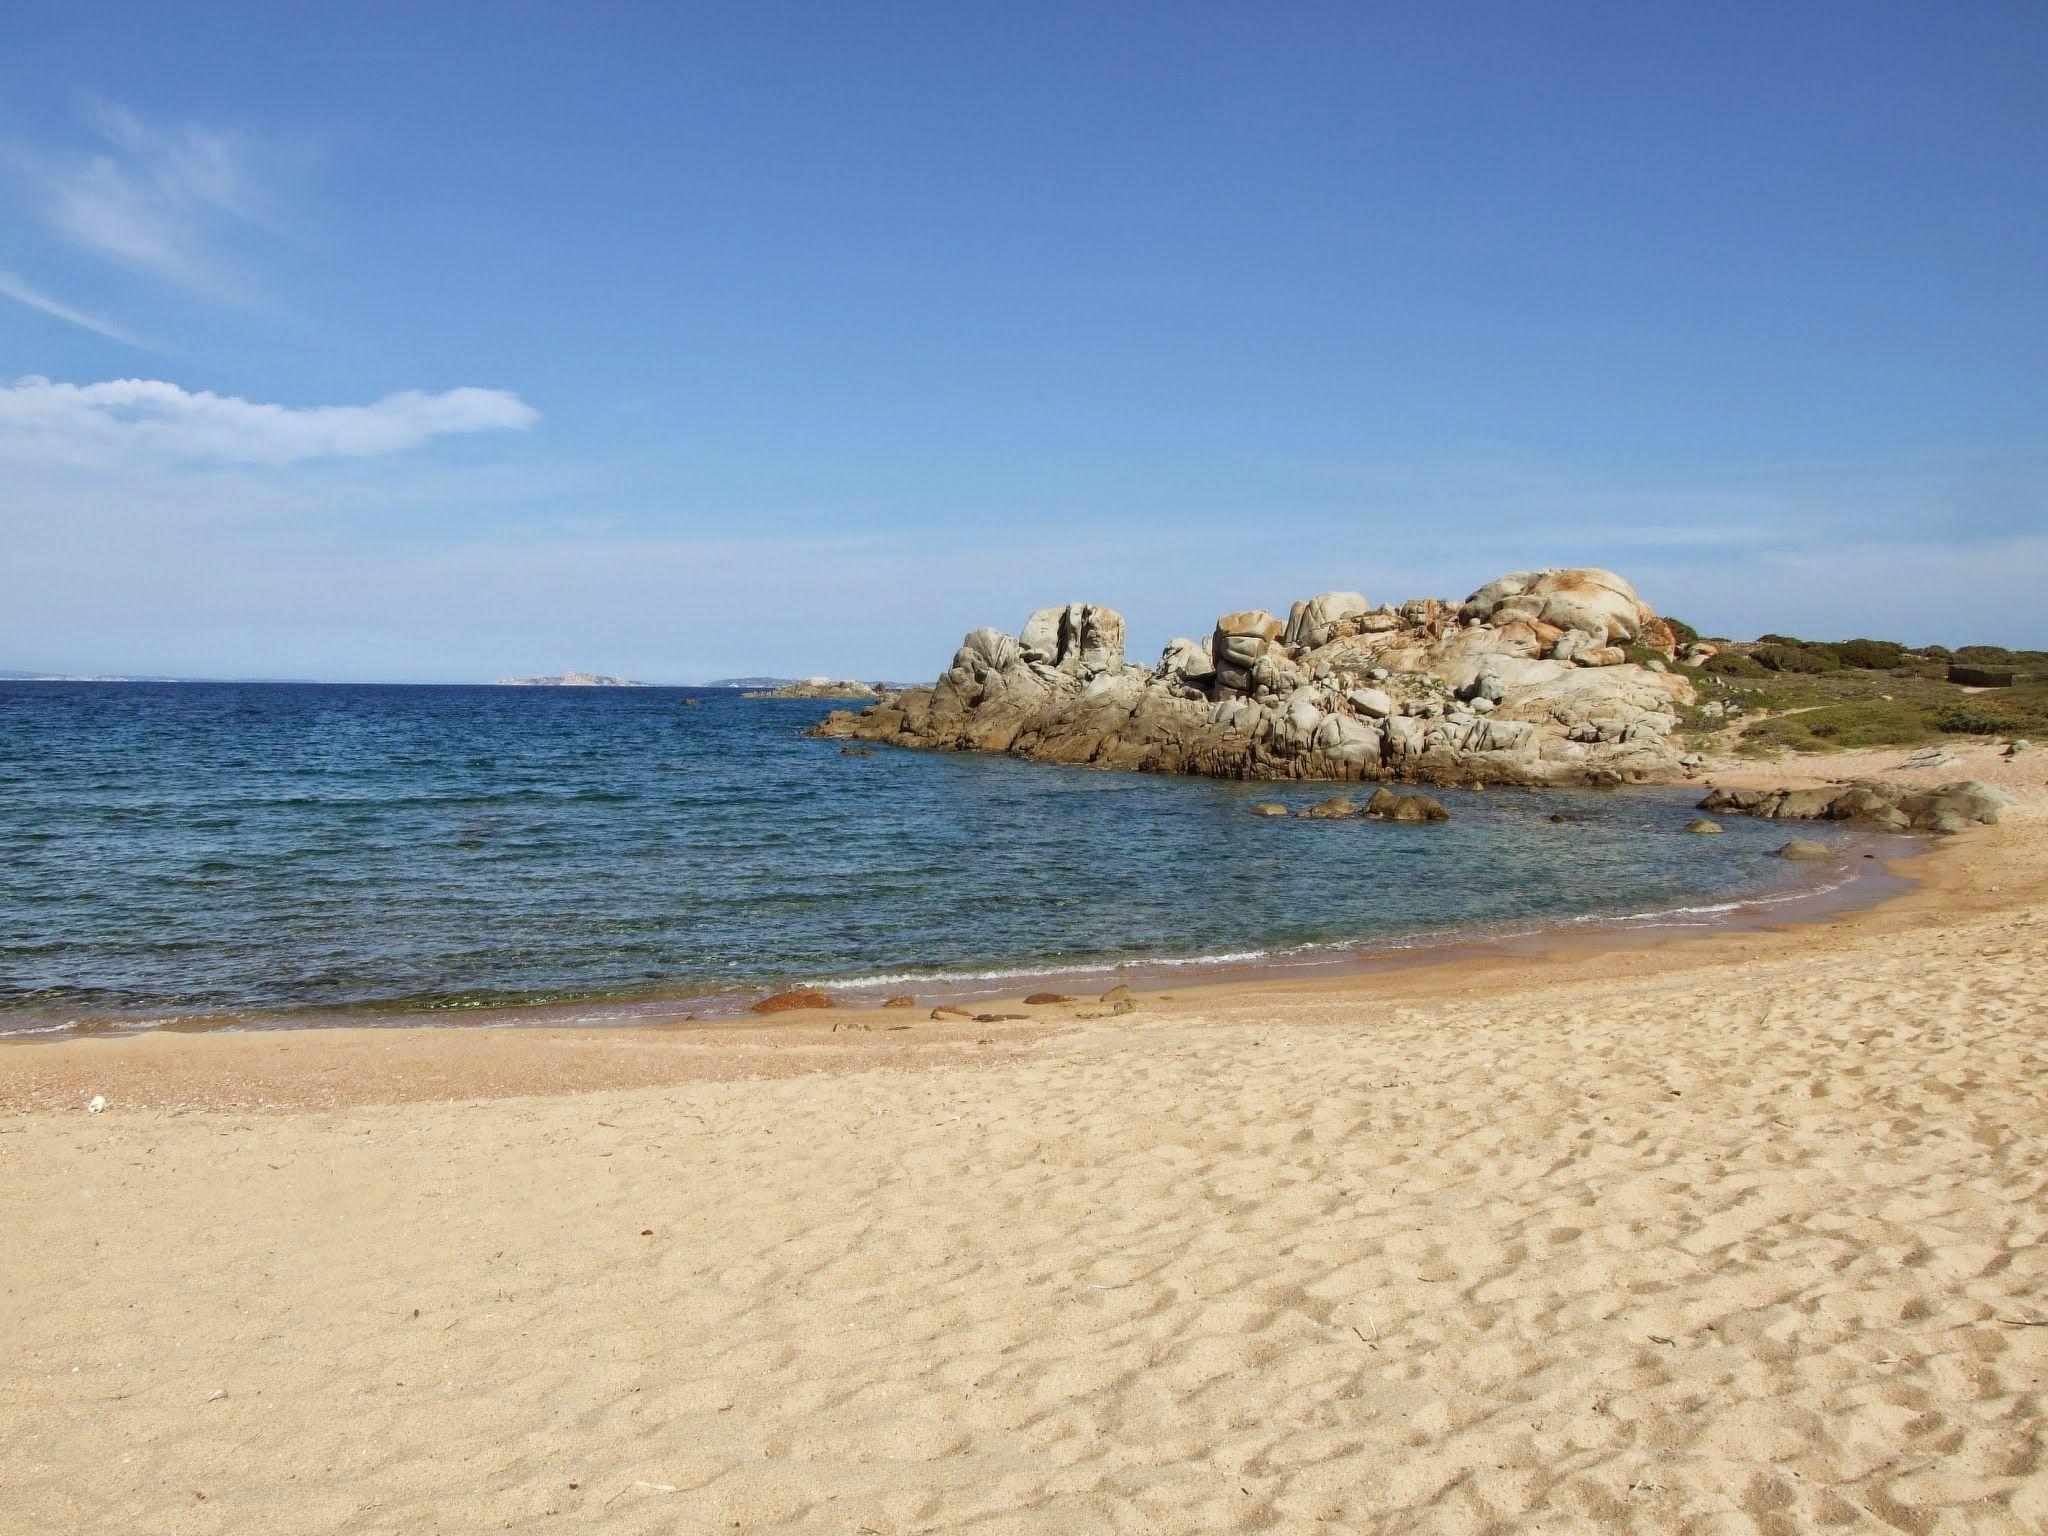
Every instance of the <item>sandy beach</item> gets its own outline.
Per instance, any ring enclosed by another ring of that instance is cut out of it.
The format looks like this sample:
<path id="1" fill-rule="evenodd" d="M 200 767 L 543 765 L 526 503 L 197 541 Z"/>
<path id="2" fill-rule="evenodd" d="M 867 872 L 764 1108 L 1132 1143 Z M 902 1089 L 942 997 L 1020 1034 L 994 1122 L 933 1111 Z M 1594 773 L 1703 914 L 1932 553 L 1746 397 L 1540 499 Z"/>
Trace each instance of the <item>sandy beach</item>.
<path id="1" fill-rule="evenodd" d="M 1597 937 L 1377 974 L 1169 988 L 1120 1018 L 1064 1004 L 991 1026 L 847 1009 L 758 1028 L 171 1033 L 0 1046 L 1 1531 L 146 1533 L 695 1532 L 1761 1532 L 2036 1533 L 2048 1528 L 2048 921 L 2048 756 L 2002 762 L 1982 747 L 1931 779 L 1983 777 L 2016 798 L 2002 825 L 1949 839 L 1913 864 L 1914 888 L 1874 908 L 1794 926 L 1619 945 Z M 1725 769 L 1718 780 L 1780 783 L 1893 768 L 1901 752 Z"/>

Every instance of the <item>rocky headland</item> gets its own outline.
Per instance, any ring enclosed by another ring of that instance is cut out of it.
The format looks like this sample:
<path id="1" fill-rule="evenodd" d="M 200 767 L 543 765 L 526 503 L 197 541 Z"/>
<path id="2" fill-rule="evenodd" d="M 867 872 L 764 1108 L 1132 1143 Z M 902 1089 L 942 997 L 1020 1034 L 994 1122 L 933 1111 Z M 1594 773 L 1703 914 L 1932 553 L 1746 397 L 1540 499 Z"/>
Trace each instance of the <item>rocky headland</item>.
<path id="1" fill-rule="evenodd" d="M 832 679 L 823 675 L 806 679 L 790 681 L 768 688 L 749 690 L 744 697 L 756 699 L 809 699 L 872 700 L 881 697 L 883 690 L 872 684 L 852 679 Z"/>
<path id="2" fill-rule="evenodd" d="M 1679 778 L 1690 764 L 1672 739 L 1692 685 L 1668 666 L 1681 644 L 1623 577 L 1602 569 L 1574 568 L 1515 573 L 1485 584 L 1460 603 L 1432 598 L 1374 605 L 1358 592 L 1333 590 L 1295 603 L 1285 621 L 1261 609 L 1224 614 L 1202 640 L 1174 639 L 1153 667 L 1126 660 L 1124 619 L 1115 610 L 1082 602 L 1039 610 L 1015 636 L 989 626 L 970 632 L 935 685 L 887 692 L 863 712 L 833 711 L 817 733 L 929 749 L 1005 753 L 1036 760 L 1242 779 L 1384 780 L 1438 784 L 1615 784 Z"/>

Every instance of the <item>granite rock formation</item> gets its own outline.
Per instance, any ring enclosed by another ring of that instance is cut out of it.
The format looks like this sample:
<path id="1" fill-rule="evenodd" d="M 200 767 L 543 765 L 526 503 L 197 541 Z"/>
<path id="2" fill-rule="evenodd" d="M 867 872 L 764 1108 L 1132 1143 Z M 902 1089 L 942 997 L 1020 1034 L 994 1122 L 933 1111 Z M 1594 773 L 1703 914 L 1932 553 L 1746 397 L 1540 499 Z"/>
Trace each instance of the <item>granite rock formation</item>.
<path id="1" fill-rule="evenodd" d="M 1714 789 L 1697 807 L 1704 811 L 1742 814 L 1782 821 L 1841 820 L 1886 831 L 1953 833 L 1998 821 L 2005 798 L 1999 791 L 1979 781 L 1962 780 L 1932 788 L 1912 788 L 1878 780 L 1858 780 L 1824 786 L 1790 789 Z"/>
<path id="2" fill-rule="evenodd" d="M 1077 602 L 1033 613 L 1017 637 L 988 626 L 971 632 L 934 686 L 889 692 L 862 712 L 834 711 L 819 734 L 935 749 L 999 752 L 1040 760 L 1243 779 L 1386 780 L 1435 783 L 1616 783 L 1678 777 L 1683 766 L 1671 737 L 1692 688 L 1681 676 L 1632 662 L 1624 646 L 1671 650 L 1671 635 L 1624 579 L 1606 570 L 1569 569 L 1516 573 L 1489 583 L 1458 605 L 1432 598 L 1375 606 L 1357 591 L 1333 591 L 1295 603 L 1286 619 L 1256 608 L 1221 616 L 1202 640 L 1174 639 L 1153 667 L 1127 661 L 1123 618 L 1112 609 Z"/>

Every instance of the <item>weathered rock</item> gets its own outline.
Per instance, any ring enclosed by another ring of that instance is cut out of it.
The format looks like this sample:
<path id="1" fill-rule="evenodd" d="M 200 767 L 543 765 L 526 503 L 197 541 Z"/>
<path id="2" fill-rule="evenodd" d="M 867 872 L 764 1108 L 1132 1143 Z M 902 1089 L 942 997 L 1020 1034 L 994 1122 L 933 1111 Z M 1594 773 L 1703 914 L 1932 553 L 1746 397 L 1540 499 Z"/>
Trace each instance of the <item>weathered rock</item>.
<path id="1" fill-rule="evenodd" d="M 1130 1001 L 1135 997 L 1132 990 L 1127 984 L 1119 984 L 1112 987 L 1099 996 L 1099 1001 L 1112 1004 L 1120 1002 Z"/>
<path id="2" fill-rule="evenodd" d="M 1331 639 L 1334 625 L 1340 620 L 1363 617 L 1371 611 L 1371 605 L 1358 592 L 1328 592 L 1294 604 L 1282 635 L 1285 644 L 1313 650 L 1321 647 Z"/>
<path id="3" fill-rule="evenodd" d="M 1685 832 L 1696 835 L 1721 835 L 1724 829 L 1717 823 L 1707 818 L 1696 818 L 1688 822 Z"/>
<path id="4" fill-rule="evenodd" d="M 1534 620 L 1593 636 L 1598 644 L 1633 641 L 1652 614 L 1628 582 L 1613 572 L 1590 567 L 1515 573 L 1492 582 L 1472 594 L 1458 610 L 1461 621 L 1500 624 L 1519 619 Z"/>
<path id="5" fill-rule="evenodd" d="M 886 1008 L 910 1008 L 916 1005 L 916 998 L 911 995 L 904 994 L 887 997 L 881 1005 Z"/>
<path id="6" fill-rule="evenodd" d="M 798 988 L 770 995 L 750 1005 L 750 1011 L 763 1015 L 787 1011 L 834 1008 L 835 1004 L 830 995 L 821 989 L 811 988 Z"/>
<path id="7" fill-rule="evenodd" d="M 1072 603 L 1035 612 L 1016 639 L 986 627 L 969 634 L 935 685 L 889 693 L 859 714 L 836 710 L 817 730 L 827 736 L 941 749 L 1003 752 L 1034 759 L 1235 778 L 1443 783 L 1616 783 L 1681 776 L 1671 738 L 1691 684 L 1626 662 L 1611 637 L 1638 632 L 1648 613 L 1623 580 L 1601 571 L 1553 571 L 1506 578 L 1468 599 L 1461 626 L 1449 606 L 1431 598 L 1373 610 L 1357 592 L 1328 592 L 1296 604 L 1286 625 L 1262 608 L 1223 615 L 1205 644 L 1180 639 L 1167 646 L 1156 670 L 1123 661 L 1123 621 L 1111 609 Z"/>
<path id="8" fill-rule="evenodd" d="M 1357 815 L 1358 811 L 1351 798 L 1340 793 L 1302 811 L 1299 815 L 1308 819 L 1348 819 Z"/>
<path id="9" fill-rule="evenodd" d="M 1124 664 L 1125 626 L 1122 616 L 1111 608 L 1071 602 L 1060 608 L 1041 609 L 1030 616 L 1017 642 L 1023 658 L 1085 677 L 1121 669 Z"/>
<path id="10" fill-rule="evenodd" d="M 1379 789 L 1369 800 L 1362 814 L 1371 819 L 1403 823 L 1423 823 L 1449 820 L 1449 811 L 1439 801 L 1428 795 L 1402 795 L 1387 789 Z"/>
<path id="11" fill-rule="evenodd" d="M 1697 807 L 1703 811 L 1738 813 L 1779 820 L 1836 820 L 1892 831 L 1952 832 L 1998 821 L 2006 798 L 1998 791 L 1977 781 L 1960 781 L 1930 789 L 1914 789 L 1882 781 L 1855 781 L 1844 784 L 1781 790 L 1715 788 Z"/>
<path id="12" fill-rule="evenodd" d="M 1251 814 L 1263 817 L 1286 817 L 1291 814 L 1284 804 L 1274 801 L 1262 801 L 1250 807 Z"/>
<path id="13" fill-rule="evenodd" d="M 1038 1006 L 1068 1003 L 1074 1001 L 1070 996 L 1049 991 L 1040 991 L 1026 996 L 1022 1001 L 1028 1005 Z"/>
<path id="14" fill-rule="evenodd" d="M 1788 860 L 1803 861 L 1827 860 L 1833 856 L 1827 845 L 1809 839 L 1793 839 L 1774 851 L 1777 856 Z"/>

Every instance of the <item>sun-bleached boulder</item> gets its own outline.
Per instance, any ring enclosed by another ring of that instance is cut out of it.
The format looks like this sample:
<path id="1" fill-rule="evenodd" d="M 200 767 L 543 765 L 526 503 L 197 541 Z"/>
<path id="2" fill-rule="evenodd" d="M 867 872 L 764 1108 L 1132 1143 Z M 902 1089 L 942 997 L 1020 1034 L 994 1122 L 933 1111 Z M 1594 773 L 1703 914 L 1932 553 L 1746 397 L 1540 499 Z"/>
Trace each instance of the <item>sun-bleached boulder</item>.
<path id="1" fill-rule="evenodd" d="M 1320 647 L 1333 637 L 1334 626 L 1340 620 L 1361 618 L 1371 612 L 1371 606 L 1360 593 L 1347 591 L 1324 593 L 1293 604 L 1282 637 L 1286 644 L 1311 649 Z"/>
<path id="2" fill-rule="evenodd" d="M 1563 568 L 1513 573 L 1489 583 L 1472 593 L 1458 609 L 1459 620 L 1498 628 L 1519 621 L 1549 625 L 1560 631 L 1576 631 L 1593 637 L 1596 647 L 1635 640 L 1652 613 L 1627 581 L 1615 573 L 1597 568 Z"/>

